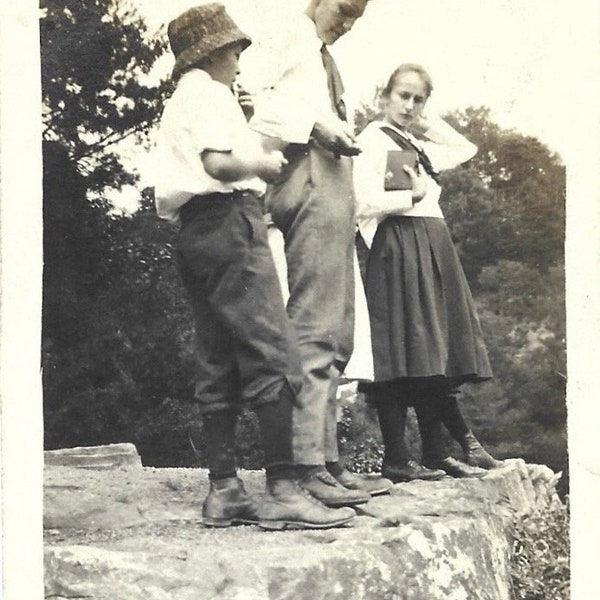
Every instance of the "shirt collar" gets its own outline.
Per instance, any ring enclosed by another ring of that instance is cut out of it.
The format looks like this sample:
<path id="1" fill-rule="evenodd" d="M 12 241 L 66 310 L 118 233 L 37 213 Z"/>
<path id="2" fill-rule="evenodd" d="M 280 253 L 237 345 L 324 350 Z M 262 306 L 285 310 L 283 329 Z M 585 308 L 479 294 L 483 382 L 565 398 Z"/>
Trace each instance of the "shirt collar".
<path id="1" fill-rule="evenodd" d="M 312 48 L 313 47 L 320 50 L 323 43 L 317 35 L 315 23 L 303 12 L 298 14 L 293 25 L 296 29 L 294 30 L 302 37 L 304 42 Z"/>
<path id="2" fill-rule="evenodd" d="M 399 133 L 403 137 L 421 149 L 422 149 L 422 143 L 412 134 L 405 129 L 401 129 L 395 125 L 386 121 L 381 120 L 373 121 L 373 125 L 379 128 L 384 127 L 388 127 Z"/>
<path id="3" fill-rule="evenodd" d="M 184 82 L 187 80 L 192 80 L 201 81 L 203 85 L 216 85 L 221 86 L 228 89 L 226 85 L 212 78 L 207 72 L 199 68 L 195 67 L 186 71 L 180 78 L 180 82 Z"/>

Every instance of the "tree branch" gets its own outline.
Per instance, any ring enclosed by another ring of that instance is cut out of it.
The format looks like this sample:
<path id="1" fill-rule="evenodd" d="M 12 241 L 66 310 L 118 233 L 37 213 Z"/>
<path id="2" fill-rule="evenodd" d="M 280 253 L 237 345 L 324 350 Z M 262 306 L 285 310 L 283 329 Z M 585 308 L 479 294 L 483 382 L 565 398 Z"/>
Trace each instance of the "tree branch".
<path id="1" fill-rule="evenodd" d="M 86 152 L 72 153 L 71 158 L 77 162 L 84 158 L 89 157 L 103 150 L 107 147 L 123 140 L 135 133 L 152 125 L 157 120 L 152 118 L 152 120 L 139 123 L 134 125 L 124 132 L 111 132 L 96 142 L 86 147 Z"/>

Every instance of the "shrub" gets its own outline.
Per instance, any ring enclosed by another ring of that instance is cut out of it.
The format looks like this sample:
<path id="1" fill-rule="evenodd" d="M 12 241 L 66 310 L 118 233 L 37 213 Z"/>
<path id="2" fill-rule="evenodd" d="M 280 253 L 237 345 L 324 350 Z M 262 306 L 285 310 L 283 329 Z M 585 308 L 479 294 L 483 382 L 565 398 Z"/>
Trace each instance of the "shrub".
<path id="1" fill-rule="evenodd" d="M 365 404 L 363 394 L 358 394 L 354 402 L 342 407 L 341 418 L 338 424 L 338 438 L 341 460 L 351 471 L 359 473 L 369 473 L 380 472 L 383 459 L 383 448 L 377 418 L 374 410 Z"/>
<path id="2" fill-rule="evenodd" d="M 569 506 L 556 500 L 545 513 L 536 513 L 523 519 L 515 525 L 514 550 L 511 575 L 512 579 L 512 600 L 568 600 L 570 596 L 569 531 Z"/>

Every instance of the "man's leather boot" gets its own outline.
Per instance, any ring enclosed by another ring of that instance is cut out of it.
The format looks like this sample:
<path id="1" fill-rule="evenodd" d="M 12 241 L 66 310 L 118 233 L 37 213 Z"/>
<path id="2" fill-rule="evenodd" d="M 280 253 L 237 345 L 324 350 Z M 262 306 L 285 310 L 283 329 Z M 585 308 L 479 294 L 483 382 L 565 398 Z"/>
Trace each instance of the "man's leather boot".
<path id="1" fill-rule="evenodd" d="M 329 508 L 305 491 L 293 479 L 276 479 L 267 481 L 266 493 L 258 509 L 258 525 L 262 528 L 270 530 L 297 529 L 323 529 L 341 526 L 351 522 L 355 515 L 354 510 L 348 507 L 336 508 Z"/>
<path id="2" fill-rule="evenodd" d="M 502 462 L 495 459 L 487 452 L 471 431 L 469 431 L 460 442 L 465 455 L 465 462 L 471 466 L 476 466 L 485 469 L 493 469 L 503 466 Z"/>
<path id="3" fill-rule="evenodd" d="M 358 489 L 349 489 L 341 484 L 328 472 L 324 466 L 316 466 L 298 481 L 299 485 L 322 503 L 329 507 L 352 506 L 365 503 L 370 500 L 371 495 L 365 491 Z"/>
<path id="4" fill-rule="evenodd" d="M 242 481 L 235 476 L 223 479 L 210 481 L 210 491 L 203 504 L 202 511 L 202 520 L 204 525 L 211 527 L 226 527 L 239 524 L 257 524 L 257 507 L 255 503 L 245 490 Z"/>
<path id="5" fill-rule="evenodd" d="M 353 473 L 344 468 L 340 473 L 331 475 L 343 486 L 351 490 L 359 490 L 367 493 L 372 496 L 389 494 L 393 486 L 392 481 L 383 477 L 367 476 L 360 476 Z"/>

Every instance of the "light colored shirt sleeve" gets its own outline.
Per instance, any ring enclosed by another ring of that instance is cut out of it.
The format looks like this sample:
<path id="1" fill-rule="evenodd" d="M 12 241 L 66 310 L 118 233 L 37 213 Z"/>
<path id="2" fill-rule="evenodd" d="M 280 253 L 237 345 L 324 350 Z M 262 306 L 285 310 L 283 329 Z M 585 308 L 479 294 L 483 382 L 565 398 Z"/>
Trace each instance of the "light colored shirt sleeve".
<path id="1" fill-rule="evenodd" d="M 307 143 L 316 122 L 325 122 L 335 118 L 331 108 L 326 75 L 323 65 L 320 50 L 322 44 L 316 34 L 313 22 L 303 15 L 291 23 L 274 37 L 270 38 L 261 51 L 254 55 L 255 69 L 259 74 L 254 83 L 254 97 L 255 113 L 250 123 L 251 127 L 261 134 L 279 139 L 287 143 Z"/>
<path id="2" fill-rule="evenodd" d="M 477 152 L 477 146 L 472 143 L 459 133 L 441 118 L 436 117 L 431 120 L 429 129 L 424 134 L 427 139 L 422 145 L 426 153 L 436 170 L 441 171 L 453 168 L 471 159 Z"/>
<path id="3" fill-rule="evenodd" d="M 264 189 L 264 182 L 255 177 L 237 181 L 221 181 L 213 178 L 205 171 L 201 156 L 204 151 L 235 152 L 246 155 L 262 152 L 259 136 L 249 129 L 242 111 L 230 90 L 224 85 L 213 80 L 203 71 L 193 68 L 182 76 L 175 91 L 165 106 L 158 132 L 156 147 L 153 153 L 153 174 L 157 215 L 168 220 L 177 221 L 179 208 L 193 196 L 215 193 L 227 193 L 237 189 L 247 189 L 262 193 Z"/>
<path id="4" fill-rule="evenodd" d="M 193 151 L 198 158 L 205 151 L 231 152 L 236 141 L 235 126 L 237 119 L 235 100 L 229 91 L 223 85 L 213 84 L 210 88 L 210 95 L 206 87 L 200 88 L 191 87 L 186 89 L 181 101 L 185 117 L 179 124 L 182 130 L 180 133 L 188 138 L 193 146 Z"/>

